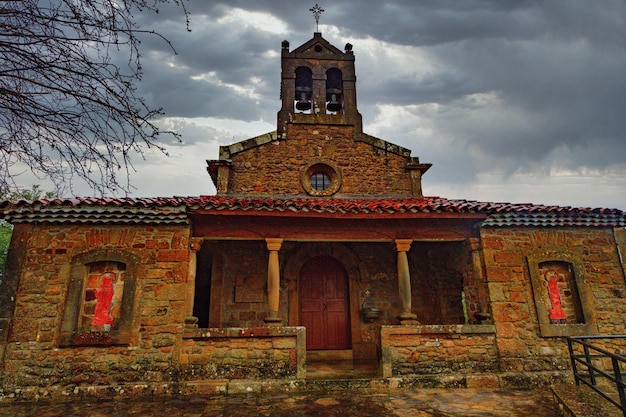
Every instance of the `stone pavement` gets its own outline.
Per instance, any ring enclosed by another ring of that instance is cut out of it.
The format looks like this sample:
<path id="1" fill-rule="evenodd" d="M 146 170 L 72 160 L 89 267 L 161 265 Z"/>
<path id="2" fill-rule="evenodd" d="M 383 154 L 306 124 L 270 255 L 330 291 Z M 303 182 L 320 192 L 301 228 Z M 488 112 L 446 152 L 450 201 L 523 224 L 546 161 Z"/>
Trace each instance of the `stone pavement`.
<path id="1" fill-rule="evenodd" d="M 465 389 L 417 389 L 384 394 L 342 391 L 274 394 L 269 395 L 256 393 L 205 397 L 200 396 L 183 399 L 168 399 L 156 401 L 129 401 L 90 403 L 28 404 L 0 404 L 0 417 L 54 417 L 61 416 L 106 417 L 146 416 L 155 417 L 258 417 L 262 416 L 283 417 L 309 416 L 322 417 L 339 416 L 376 417 L 478 417 L 487 416 L 510 417 L 555 417 L 559 414 L 548 388 L 541 391 Z"/>
<path id="2" fill-rule="evenodd" d="M 554 384 L 551 388 L 554 393 L 554 397 L 563 416 L 568 417 L 577 416 L 586 417 L 584 416 L 595 417 L 620 417 L 624 415 L 620 409 L 601 397 L 598 393 L 594 392 L 589 388 L 583 385 L 577 386 L 573 384 Z M 619 397 L 615 391 L 613 396 L 614 400 L 619 401 Z M 607 394 L 611 391 L 604 387 Z"/>

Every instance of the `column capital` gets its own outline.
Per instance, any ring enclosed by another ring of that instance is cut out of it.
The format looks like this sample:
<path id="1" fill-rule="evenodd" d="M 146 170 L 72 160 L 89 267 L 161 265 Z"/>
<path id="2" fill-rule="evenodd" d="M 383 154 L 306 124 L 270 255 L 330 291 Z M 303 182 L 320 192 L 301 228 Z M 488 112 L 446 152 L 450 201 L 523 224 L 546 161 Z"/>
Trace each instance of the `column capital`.
<path id="1" fill-rule="evenodd" d="M 189 246 L 191 251 L 196 252 L 198 252 L 200 249 L 204 241 L 204 239 L 202 238 L 191 238 L 190 241 Z"/>
<path id="2" fill-rule="evenodd" d="M 399 252 L 408 252 L 413 241 L 412 239 L 395 239 L 396 249 Z"/>
<path id="3" fill-rule="evenodd" d="M 267 249 L 271 251 L 279 251 L 281 247 L 284 240 L 283 238 L 266 238 L 265 240 L 267 245 Z"/>

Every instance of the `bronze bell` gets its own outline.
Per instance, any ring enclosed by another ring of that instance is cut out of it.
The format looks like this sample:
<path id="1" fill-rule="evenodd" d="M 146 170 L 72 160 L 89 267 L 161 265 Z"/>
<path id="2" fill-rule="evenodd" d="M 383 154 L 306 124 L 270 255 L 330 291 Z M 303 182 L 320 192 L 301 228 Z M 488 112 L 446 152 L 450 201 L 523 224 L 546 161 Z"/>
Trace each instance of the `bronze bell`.
<path id="1" fill-rule="evenodd" d="M 311 109 L 312 105 L 309 97 L 311 90 L 310 88 L 302 86 L 298 86 L 295 90 L 297 95 L 299 92 L 299 98 L 296 104 L 296 109 L 300 111 L 307 111 Z"/>
<path id="2" fill-rule="evenodd" d="M 297 101 L 296 105 L 296 109 L 300 111 L 306 111 L 311 109 L 311 102 L 307 100 L 306 95 L 307 94 L 303 92 L 301 95 L 300 99 Z"/>
<path id="3" fill-rule="evenodd" d="M 327 105 L 327 110 L 330 112 L 336 112 L 340 111 L 342 107 L 341 103 L 338 102 L 337 98 L 337 94 L 331 94 L 329 103 Z"/>
<path id="4" fill-rule="evenodd" d="M 326 81 L 326 102 L 328 102 L 326 107 L 327 111 L 332 113 L 340 111 L 342 108 L 341 100 L 342 88 L 342 72 L 337 68 L 330 68 L 326 73 L 327 76 Z"/>

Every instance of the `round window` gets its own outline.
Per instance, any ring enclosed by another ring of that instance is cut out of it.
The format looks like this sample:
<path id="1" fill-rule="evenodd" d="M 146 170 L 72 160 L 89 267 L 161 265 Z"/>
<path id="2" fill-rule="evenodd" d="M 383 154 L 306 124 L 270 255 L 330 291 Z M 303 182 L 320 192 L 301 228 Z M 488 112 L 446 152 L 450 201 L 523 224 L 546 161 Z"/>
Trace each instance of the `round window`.
<path id="1" fill-rule="evenodd" d="M 311 188 L 319 191 L 323 191 L 328 189 L 331 183 L 331 178 L 326 172 L 320 171 L 316 171 L 311 177 Z"/>
<path id="2" fill-rule="evenodd" d="M 341 183 L 341 176 L 338 168 L 326 163 L 314 162 L 316 163 L 309 164 L 301 173 L 301 182 L 304 189 L 309 195 L 318 196 L 328 196 L 334 194 L 339 190 Z"/>

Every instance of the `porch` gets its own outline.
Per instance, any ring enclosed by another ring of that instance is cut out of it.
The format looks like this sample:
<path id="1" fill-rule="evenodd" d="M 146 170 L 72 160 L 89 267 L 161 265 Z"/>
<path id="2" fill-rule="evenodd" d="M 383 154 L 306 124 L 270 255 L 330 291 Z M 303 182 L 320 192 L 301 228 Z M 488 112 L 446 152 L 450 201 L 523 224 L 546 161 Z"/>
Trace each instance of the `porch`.
<path id="1" fill-rule="evenodd" d="M 379 326 L 382 354 L 379 359 L 363 359 L 355 358 L 351 349 L 341 350 L 306 350 L 306 329 L 301 326 L 247 328 L 185 329 L 181 362 L 187 380 L 207 379 L 252 380 L 276 379 L 295 380 L 328 380 L 373 379 L 453 375 L 467 379 L 480 374 L 494 374 L 498 372 L 497 351 L 495 343 L 495 325 L 419 325 Z M 494 385 L 498 379 L 488 378 L 492 381 L 487 385 Z"/>
<path id="2" fill-rule="evenodd" d="M 449 333 L 460 334 L 481 324 L 490 322 L 488 292 L 482 269 L 477 239 L 425 241 L 408 240 L 353 242 L 330 241 L 318 242 L 284 241 L 277 243 L 272 239 L 261 240 L 213 241 L 205 240 L 198 251 L 192 266 L 197 272 L 195 279 L 188 281 L 186 331 L 197 336 L 203 333 L 221 334 L 227 329 L 252 329 L 272 327 L 304 327 L 306 331 L 306 351 L 351 350 L 353 360 L 382 360 L 381 326 L 420 326 L 420 333 Z"/>

